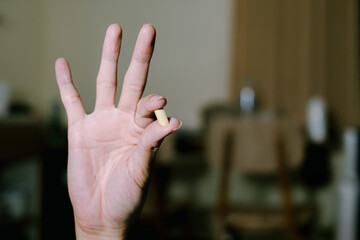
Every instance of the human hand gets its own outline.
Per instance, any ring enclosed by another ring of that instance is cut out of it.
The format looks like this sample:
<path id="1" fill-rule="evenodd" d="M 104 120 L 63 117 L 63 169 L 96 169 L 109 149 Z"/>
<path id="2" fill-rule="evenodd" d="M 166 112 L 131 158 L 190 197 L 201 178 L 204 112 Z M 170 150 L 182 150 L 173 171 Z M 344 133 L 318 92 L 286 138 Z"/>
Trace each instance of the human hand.
<path id="1" fill-rule="evenodd" d="M 153 111 L 165 106 L 167 100 L 159 95 L 153 94 L 142 98 L 146 82 L 149 65 L 155 43 L 155 29 L 149 24 L 144 25 L 139 33 L 130 65 L 124 79 L 119 103 L 115 107 L 115 100 L 117 76 L 117 64 L 121 42 L 121 27 L 113 23 L 107 30 L 104 42 L 101 62 L 97 79 L 96 102 L 94 111 L 90 114 L 85 113 L 80 97 L 73 84 L 69 67 L 65 59 L 57 59 L 55 66 L 56 76 L 61 96 L 66 112 L 68 120 L 68 184 L 70 197 L 74 210 L 76 234 L 77 239 L 122 239 L 126 230 L 128 220 L 132 213 L 141 205 L 142 197 L 149 174 L 149 169 L 155 153 L 164 137 L 180 128 L 181 122 L 174 118 L 170 119 L 168 126 L 162 127 L 154 118 Z"/>

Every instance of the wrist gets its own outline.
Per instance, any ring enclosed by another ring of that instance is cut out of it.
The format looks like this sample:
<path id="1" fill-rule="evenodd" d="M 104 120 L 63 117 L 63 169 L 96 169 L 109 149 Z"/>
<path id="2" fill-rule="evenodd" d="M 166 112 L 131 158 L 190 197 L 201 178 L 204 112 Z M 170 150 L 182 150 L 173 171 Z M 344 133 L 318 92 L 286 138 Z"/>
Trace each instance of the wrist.
<path id="1" fill-rule="evenodd" d="M 75 227 L 76 239 L 79 240 L 109 240 L 121 240 L 125 239 L 124 234 L 124 229 L 120 228 L 99 227 L 98 226 L 92 227 L 94 226 L 88 227 L 90 226 L 82 226 L 78 223 L 75 222 Z"/>

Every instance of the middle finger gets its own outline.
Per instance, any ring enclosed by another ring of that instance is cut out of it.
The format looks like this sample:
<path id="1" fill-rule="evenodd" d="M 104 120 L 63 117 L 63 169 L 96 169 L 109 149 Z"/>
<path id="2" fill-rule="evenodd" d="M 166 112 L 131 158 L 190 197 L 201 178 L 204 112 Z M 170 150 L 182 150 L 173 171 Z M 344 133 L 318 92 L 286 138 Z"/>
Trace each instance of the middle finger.
<path id="1" fill-rule="evenodd" d="M 123 85 L 118 107 L 123 110 L 127 112 L 135 112 L 136 106 L 142 95 L 145 87 L 147 78 L 150 61 L 153 51 L 155 39 L 155 28 L 149 24 L 145 24 L 140 31 L 137 39 L 131 62 L 127 72 L 124 79 Z"/>
<path id="2" fill-rule="evenodd" d="M 96 98 L 96 102 L 95 109 L 114 106 L 115 100 L 117 80 L 117 65 L 121 43 L 121 37 L 122 31 L 120 26 L 116 24 L 113 24 L 108 27 L 105 38 L 104 42 L 101 62 L 97 79 Z"/>

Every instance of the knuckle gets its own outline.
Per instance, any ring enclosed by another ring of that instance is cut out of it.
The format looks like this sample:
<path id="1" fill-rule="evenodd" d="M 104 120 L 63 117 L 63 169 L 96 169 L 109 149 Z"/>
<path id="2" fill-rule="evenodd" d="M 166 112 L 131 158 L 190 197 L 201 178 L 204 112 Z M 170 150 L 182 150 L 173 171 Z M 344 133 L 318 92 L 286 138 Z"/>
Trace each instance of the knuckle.
<path id="1" fill-rule="evenodd" d="M 131 82 L 130 84 L 129 82 L 125 84 L 127 90 L 131 92 L 139 92 L 137 91 L 142 90 L 143 86 L 144 85 L 135 82 Z"/>
<path id="2" fill-rule="evenodd" d="M 116 87 L 116 85 L 115 81 L 105 80 L 104 81 L 100 81 L 98 82 L 98 86 L 100 86 L 106 89 L 112 89 Z"/>
<path id="3" fill-rule="evenodd" d="M 64 104 L 66 105 L 75 103 L 79 101 L 80 101 L 80 96 L 77 94 L 73 95 L 70 95 L 66 96 L 62 99 Z"/>

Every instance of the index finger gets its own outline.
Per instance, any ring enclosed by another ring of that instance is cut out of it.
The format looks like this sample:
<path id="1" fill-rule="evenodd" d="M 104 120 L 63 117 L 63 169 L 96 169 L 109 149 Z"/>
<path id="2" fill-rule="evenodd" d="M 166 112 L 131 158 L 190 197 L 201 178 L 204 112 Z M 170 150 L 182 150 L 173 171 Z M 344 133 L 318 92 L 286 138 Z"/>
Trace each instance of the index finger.
<path id="1" fill-rule="evenodd" d="M 133 111 L 135 112 L 136 106 L 142 95 L 145 87 L 148 73 L 149 66 L 154 47 L 156 32 L 154 27 L 149 24 L 145 24 L 140 31 L 137 39 L 132 58 L 130 65 L 124 79 L 123 85 L 120 98 L 118 107 L 123 110 L 128 112 Z"/>
<path id="2" fill-rule="evenodd" d="M 56 77 L 60 92 L 61 98 L 65 108 L 67 114 L 68 122 L 69 126 L 75 122 L 79 120 L 83 119 L 86 114 L 82 104 L 80 96 L 73 84 L 71 76 L 71 72 L 68 64 L 66 60 L 62 58 L 56 59 L 55 68 Z"/>

